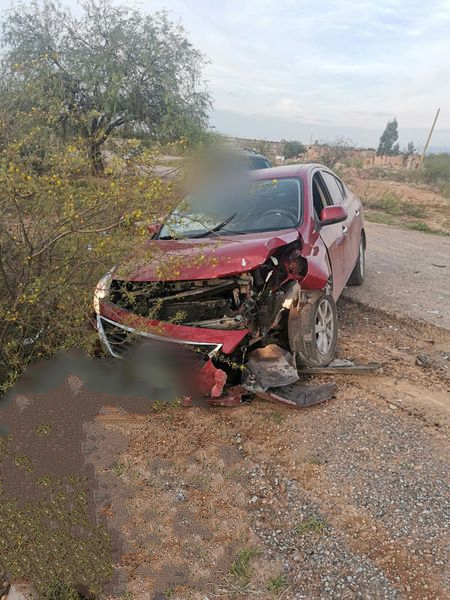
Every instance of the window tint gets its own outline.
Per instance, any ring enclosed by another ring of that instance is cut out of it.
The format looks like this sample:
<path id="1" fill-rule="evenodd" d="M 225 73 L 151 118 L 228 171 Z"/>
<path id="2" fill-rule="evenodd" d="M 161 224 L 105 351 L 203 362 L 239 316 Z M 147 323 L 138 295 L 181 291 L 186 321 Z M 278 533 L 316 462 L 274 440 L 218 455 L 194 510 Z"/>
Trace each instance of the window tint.
<path id="1" fill-rule="evenodd" d="M 341 180 L 339 178 L 335 177 L 337 183 L 340 189 L 344 200 L 346 199 L 347 195 L 345 187 Z"/>
<path id="2" fill-rule="evenodd" d="M 313 203 L 316 214 L 319 219 L 321 214 L 323 208 L 328 205 L 328 201 L 323 189 L 323 184 L 321 180 L 319 175 L 316 173 L 313 178 L 312 189 L 313 187 Z"/>
<path id="3" fill-rule="evenodd" d="M 330 195 L 332 199 L 333 204 L 341 204 L 344 200 L 344 195 L 342 186 L 340 183 L 332 174 L 322 170 L 321 174 L 324 180 Z"/>
<path id="4" fill-rule="evenodd" d="M 260 158 L 255 157 L 250 159 L 250 169 L 254 170 L 259 169 L 268 168 L 271 166 L 270 165 L 266 159 Z"/>

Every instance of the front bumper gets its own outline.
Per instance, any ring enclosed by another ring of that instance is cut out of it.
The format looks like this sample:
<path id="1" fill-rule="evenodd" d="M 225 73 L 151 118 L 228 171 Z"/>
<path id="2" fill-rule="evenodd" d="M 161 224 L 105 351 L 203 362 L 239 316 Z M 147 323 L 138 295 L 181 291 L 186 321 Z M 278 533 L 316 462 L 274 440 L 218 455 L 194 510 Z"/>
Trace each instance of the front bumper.
<path id="1" fill-rule="evenodd" d="M 132 341 L 131 337 L 146 340 L 155 340 L 156 342 L 181 344 L 193 348 L 197 347 L 202 353 L 211 356 L 220 351 L 224 354 L 229 355 L 233 353 L 246 336 L 250 334 L 249 329 L 229 330 L 218 330 L 181 325 L 147 319 L 120 308 L 108 301 L 103 301 L 100 305 L 100 312 L 96 318 L 96 326 L 101 340 L 111 355 L 117 358 L 123 358 Z"/>

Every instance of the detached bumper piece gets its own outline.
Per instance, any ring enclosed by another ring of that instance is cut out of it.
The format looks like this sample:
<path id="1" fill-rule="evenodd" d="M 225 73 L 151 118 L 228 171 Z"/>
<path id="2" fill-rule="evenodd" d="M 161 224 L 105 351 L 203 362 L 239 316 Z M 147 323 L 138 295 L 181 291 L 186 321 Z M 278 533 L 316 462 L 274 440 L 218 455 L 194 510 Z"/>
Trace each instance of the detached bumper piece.
<path id="1" fill-rule="evenodd" d="M 97 327 L 100 337 L 110 354 L 116 358 L 124 358 L 140 344 L 149 343 L 156 347 L 160 344 L 175 346 L 175 345 L 182 346 L 201 355 L 211 356 L 220 349 L 220 344 L 213 344 L 180 340 L 176 340 L 153 334 L 142 332 L 137 332 L 131 328 L 125 326 L 114 322 L 102 316 L 97 316 Z"/>
<path id="2" fill-rule="evenodd" d="M 228 376 L 226 370 L 220 368 L 220 353 L 221 345 L 173 339 L 143 332 L 139 332 L 102 316 L 97 316 L 97 328 L 101 338 L 111 355 L 121 359 L 130 358 L 133 364 L 137 358 L 138 369 L 145 373 L 150 385 L 156 376 L 155 370 L 166 371 L 162 363 L 170 365 L 165 377 L 176 380 L 185 391 L 181 405 L 188 407 L 194 405 L 193 398 L 200 396 L 204 398 L 210 406 L 221 406 L 225 407 L 238 406 L 247 398 L 256 396 L 270 402 L 297 408 L 304 408 L 333 398 L 337 392 L 335 382 L 315 385 L 298 381 L 301 375 L 319 373 L 352 373 L 357 370 L 364 372 L 380 372 L 380 365 L 374 364 L 358 366 L 345 361 L 338 362 L 325 369 L 297 369 L 294 356 L 274 343 L 250 352 L 243 374 L 241 383 L 237 385 L 227 385 Z M 182 355 L 189 355 L 189 360 L 181 359 Z M 137 348 L 141 349 L 134 354 Z"/>
<path id="3" fill-rule="evenodd" d="M 210 406 L 219 406 L 226 407 L 237 406 L 243 403 L 243 398 L 256 396 L 262 399 L 274 403 L 289 406 L 293 408 L 304 408 L 310 406 L 332 399 L 336 394 L 336 383 L 328 383 L 316 385 L 306 385 L 298 381 L 297 383 L 274 389 L 269 389 L 265 391 L 242 385 L 236 385 L 225 390 L 225 394 L 219 397 L 208 397 L 207 401 Z M 188 407 L 193 405 L 191 397 L 184 397 L 182 405 Z"/>
<path id="4" fill-rule="evenodd" d="M 328 383 L 316 385 L 306 385 L 299 382 L 274 390 L 269 388 L 267 391 L 257 390 L 250 387 L 243 386 L 243 391 L 250 392 L 270 402 L 287 405 L 293 407 L 301 408 L 317 404 L 330 399 L 334 397 L 336 392 L 336 383 Z"/>
<path id="5" fill-rule="evenodd" d="M 242 403 L 244 397 L 253 396 L 259 397 L 270 402 L 297 408 L 307 407 L 330 399 L 336 395 L 336 383 L 329 383 L 314 385 L 306 385 L 299 381 L 299 375 L 292 355 L 276 345 L 269 345 L 254 351 L 250 354 L 242 384 L 225 388 L 227 376 L 225 372 L 216 368 L 211 360 L 199 371 L 200 388 L 211 406 L 236 406 Z M 192 398 L 186 397 L 183 402 L 183 406 L 192 406 Z"/>

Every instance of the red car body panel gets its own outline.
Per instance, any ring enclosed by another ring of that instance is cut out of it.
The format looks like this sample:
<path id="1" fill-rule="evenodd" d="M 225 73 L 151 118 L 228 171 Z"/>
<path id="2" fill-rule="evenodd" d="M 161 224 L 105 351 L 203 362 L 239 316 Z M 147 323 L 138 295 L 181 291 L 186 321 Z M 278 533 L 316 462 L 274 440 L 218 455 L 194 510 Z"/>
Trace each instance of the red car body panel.
<path id="1" fill-rule="evenodd" d="M 285 178 L 297 178 L 302 182 L 303 194 L 303 212 L 300 225 L 296 228 L 267 232 L 192 239 L 168 240 L 149 240 L 144 246 L 142 256 L 133 255 L 114 274 L 115 278 L 136 282 L 205 280 L 247 273 L 264 264 L 271 254 L 284 247 L 298 242 L 299 255 L 306 260 L 307 271 L 300 277 L 293 276 L 304 290 L 323 290 L 332 277 L 332 293 L 335 299 L 339 297 L 356 262 L 363 224 L 362 206 L 358 199 L 346 189 L 345 208 L 347 212 L 347 222 L 318 227 L 313 205 L 313 192 L 312 181 L 315 173 L 325 169 L 322 165 L 308 164 L 269 168 L 251 172 L 252 180 L 269 180 Z M 100 315 L 116 323 L 174 341 L 220 345 L 224 354 L 231 354 L 251 332 L 247 329 L 212 329 L 157 321 L 138 316 L 113 304 L 108 300 L 100 300 Z M 180 257 L 180 273 L 162 274 L 158 266 L 169 256 Z M 145 259 L 146 252 L 153 258 L 149 261 Z"/>
<path id="2" fill-rule="evenodd" d="M 145 281 L 149 282 L 174 280 L 173 274 L 161 273 L 158 268 L 162 261 L 171 259 L 172 265 L 178 261 L 182 267 L 182 275 L 176 279 L 185 280 L 198 280 L 211 279 L 234 275 L 250 271 L 263 264 L 273 251 L 299 239 L 299 233 L 295 228 L 282 231 L 245 234 L 216 238 L 165 240 L 150 240 L 143 248 L 143 255 L 147 254 L 152 257 L 152 263 L 136 264 L 136 254 L 131 258 L 128 266 L 122 267 L 119 273 L 125 274 L 127 280 L 136 282 Z"/>
<path id="3" fill-rule="evenodd" d="M 141 317 L 119 307 L 107 301 L 103 301 L 100 306 L 100 315 L 112 321 L 126 326 L 134 330 L 147 333 L 155 337 L 167 340 L 173 340 L 181 342 L 195 342 L 201 344 L 209 344 L 221 347 L 224 354 L 231 354 L 235 349 L 249 333 L 249 329 L 233 330 L 220 330 L 214 329 L 198 328 L 148 319 Z"/>

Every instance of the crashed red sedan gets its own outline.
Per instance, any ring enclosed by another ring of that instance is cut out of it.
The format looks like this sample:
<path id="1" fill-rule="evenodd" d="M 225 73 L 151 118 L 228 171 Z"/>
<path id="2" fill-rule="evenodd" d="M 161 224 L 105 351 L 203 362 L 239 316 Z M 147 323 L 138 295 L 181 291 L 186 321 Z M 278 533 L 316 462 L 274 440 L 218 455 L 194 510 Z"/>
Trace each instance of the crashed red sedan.
<path id="1" fill-rule="evenodd" d="M 95 291 L 96 322 L 101 341 L 112 356 L 124 357 L 130 346 L 138 341 L 174 343 L 193 349 L 227 375 L 228 381 L 238 381 L 249 352 L 273 343 L 291 352 L 300 364 L 313 367 L 329 365 L 335 354 L 337 335 L 336 301 L 346 285 L 360 285 L 364 280 L 366 237 L 361 202 L 330 169 L 318 164 L 304 164 L 271 168 L 250 172 L 247 179 L 205 189 L 189 196 L 170 214 L 163 225 L 158 225 L 145 245 L 122 266 L 114 268 L 101 279 Z"/>

